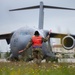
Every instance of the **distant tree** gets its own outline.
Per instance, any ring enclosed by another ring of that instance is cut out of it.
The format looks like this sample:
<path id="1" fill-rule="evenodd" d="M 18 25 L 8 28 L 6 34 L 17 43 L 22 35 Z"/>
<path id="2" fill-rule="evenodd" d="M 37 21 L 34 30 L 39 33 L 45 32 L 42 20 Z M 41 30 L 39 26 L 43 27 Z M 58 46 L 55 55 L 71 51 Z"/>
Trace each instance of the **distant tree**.
<path id="1" fill-rule="evenodd" d="M 62 58 L 70 58 L 70 55 L 68 54 L 62 54 Z"/>
<path id="2" fill-rule="evenodd" d="M 74 57 L 75 59 L 75 54 L 73 55 Z"/>
<path id="3" fill-rule="evenodd" d="M 0 52 L 0 59 L 1 57 L 1 50 Z"/>
<path id="4" fill-rule="evenodd" d="M 62 54 L 62 58 L 65 58 L 65 54 Z"/>
<path id="5" fill-rule="evenodd" d="M 5 54 L 5 58 L 9 57 L 10 56 L 10 52 L 7 51 Z"/>

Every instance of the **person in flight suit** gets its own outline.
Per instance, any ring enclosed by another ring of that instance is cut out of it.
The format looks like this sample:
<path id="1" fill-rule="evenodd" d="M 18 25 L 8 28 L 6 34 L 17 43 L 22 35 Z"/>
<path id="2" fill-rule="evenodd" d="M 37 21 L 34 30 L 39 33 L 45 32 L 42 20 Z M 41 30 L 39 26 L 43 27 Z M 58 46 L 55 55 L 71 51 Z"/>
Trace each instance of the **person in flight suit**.
<path id="1" fill-rule="evenodd" d="M 24 50 L 26 50 L 30 47 L 32 46 L 32 57 L 35 63 L 36 62 L 38 64 L 42 63 L 41 62 L 42 57 L 43 59 L 42 47 L 42 43 L 48 41 L 48 40 L 50 37 L 50 35 L 49 35 L 45 38 L 44 38 L 40 35 L 38 31 L 35 31 L 34 34 L 31 39 L 27 45 L 23 50 L 19 51 L 19 53 L 24 52 L 26 51 Z"/>

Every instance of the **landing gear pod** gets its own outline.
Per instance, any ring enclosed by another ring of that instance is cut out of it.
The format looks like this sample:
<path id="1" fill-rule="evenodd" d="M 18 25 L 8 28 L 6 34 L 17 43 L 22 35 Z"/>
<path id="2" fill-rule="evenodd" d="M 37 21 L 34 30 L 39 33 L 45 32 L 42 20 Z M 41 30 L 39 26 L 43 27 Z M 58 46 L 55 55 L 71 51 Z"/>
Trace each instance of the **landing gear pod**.
<path id="1" fill-rule="evenodd" d="M 75 44 L 75 39 L 71 36 L 65 36 L 62 40 L 62 45 L 65 49 L 70 50 L 70 49 L 74 48 Z"/>

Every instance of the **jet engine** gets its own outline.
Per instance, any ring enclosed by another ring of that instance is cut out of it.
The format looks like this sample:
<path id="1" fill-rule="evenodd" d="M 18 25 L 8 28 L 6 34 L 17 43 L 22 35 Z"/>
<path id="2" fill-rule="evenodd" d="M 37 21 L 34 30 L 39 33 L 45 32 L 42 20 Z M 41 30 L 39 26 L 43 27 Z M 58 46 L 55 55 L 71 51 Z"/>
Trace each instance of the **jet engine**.
<path id="1" fill-rule="evenodd" d="M 68 35 L 69 36 L 65 36 L 62 40 L 62 45 L 65 49 L 69 50 L 73 48 L 74 48 L 75 44 L 75 40 L 72 36 Z"/>

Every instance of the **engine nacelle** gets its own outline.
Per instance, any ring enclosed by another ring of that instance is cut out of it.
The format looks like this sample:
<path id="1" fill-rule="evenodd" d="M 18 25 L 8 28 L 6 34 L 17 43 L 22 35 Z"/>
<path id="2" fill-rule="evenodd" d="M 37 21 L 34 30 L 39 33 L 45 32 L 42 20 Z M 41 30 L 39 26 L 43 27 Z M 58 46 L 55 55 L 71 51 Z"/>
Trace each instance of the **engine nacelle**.
<path id="1" fill-rule="evenodd" d="M 62 45 L 65 49 L 70 50 L 70 49 L 74 48 L 75 44 L 75 39 L 71 36 L 65 36 L 62 40 Z"/>

